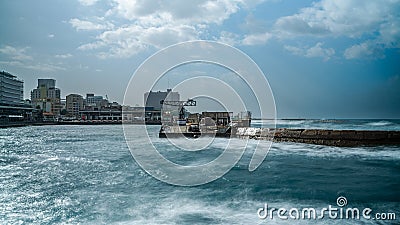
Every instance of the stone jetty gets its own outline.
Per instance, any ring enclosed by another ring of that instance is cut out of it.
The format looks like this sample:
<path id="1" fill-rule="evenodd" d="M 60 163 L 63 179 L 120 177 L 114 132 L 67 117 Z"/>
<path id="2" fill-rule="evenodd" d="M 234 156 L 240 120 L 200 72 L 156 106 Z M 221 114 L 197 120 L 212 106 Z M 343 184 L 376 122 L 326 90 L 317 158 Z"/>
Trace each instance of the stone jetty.
<path id="1" fill-rule="evenodd" d="M 314 129 L 294 129 L 280 128 L 276 129 L 260 128 L 237 128 L 232 135 L 241 138 L 248 138 L 264 140 L 270 140 L 273 136 L 273 141 L 278 142 L 296 142 L 312 144 L 335 146 L 340 146 L 342 147 L 347 146 L 351 147 L 358 146 L 396 145 L 400 145 L 400 131 L 382 131 L 360 130 L 336 130 Z"/>

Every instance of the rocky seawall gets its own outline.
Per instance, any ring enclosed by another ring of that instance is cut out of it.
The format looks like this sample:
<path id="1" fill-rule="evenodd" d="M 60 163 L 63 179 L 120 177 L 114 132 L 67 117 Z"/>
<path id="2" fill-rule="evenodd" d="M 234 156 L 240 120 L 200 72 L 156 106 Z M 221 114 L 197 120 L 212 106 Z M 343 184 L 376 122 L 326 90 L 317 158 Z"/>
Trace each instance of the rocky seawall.
<path id="1" fill-rule="evenodd" d="M 238 128 L 234 134 L 234 136 L 241 138 L 250 138 L 264 140 L 271 140 L 272 136 L 274 142 L 296 142 L 312 144 L 335 146 L 340 146 L 342 147 L 347 146 L 352 147 L 357 146 L 396 145 L 400 145 L 400 131 L 382 131 L 360 130 L 335 130 L 313 129 L 291 129 L 281 128 L 277 129 L 259 128 Z"/>

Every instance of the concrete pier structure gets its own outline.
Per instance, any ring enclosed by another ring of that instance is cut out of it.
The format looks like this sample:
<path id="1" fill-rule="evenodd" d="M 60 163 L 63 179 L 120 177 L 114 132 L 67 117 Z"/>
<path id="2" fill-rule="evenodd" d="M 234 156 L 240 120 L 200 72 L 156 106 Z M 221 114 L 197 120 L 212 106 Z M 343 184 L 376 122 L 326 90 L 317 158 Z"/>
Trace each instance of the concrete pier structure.
<path id="1" fill-rule="evenodd" d="M 335 146 L 339 146 L 343 147 L 347 146 L 352 147 L 356 146 L 400 145 L 400 131 L 382 131 L 360 130 L 336 130 L 314 129 L 291 129 L 281 128 L 277 129 L 259 128 L 238 128 L 233 136 L 241 138 L 250 138 L 264 140 L 270 140 L 273 135 L 273 141 L 278 142 L 296 142 L 312 144 Z"/>

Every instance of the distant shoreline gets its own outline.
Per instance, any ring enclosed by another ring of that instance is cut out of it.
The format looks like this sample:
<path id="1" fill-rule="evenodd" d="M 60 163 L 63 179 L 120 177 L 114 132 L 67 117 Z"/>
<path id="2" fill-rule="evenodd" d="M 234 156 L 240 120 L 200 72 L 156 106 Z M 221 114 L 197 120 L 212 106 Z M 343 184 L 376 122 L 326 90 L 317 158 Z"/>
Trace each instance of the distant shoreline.
<path id="1" fill-rule="evenodd" d="M 58 122 L 28 122 L 14 123 L 0 124 L 0 128 L 22 127 L 29 126 L 36 126 L 57 125 L 122 125 L 122 121 L 80 121 L 76 122 L 72 121 L 60 121 Z M 161 125 L 161 123 L 159 122 L 155 122 L 151 121 L 153 122 L 147 122 L 144 124 L 149 125 Z M 130 123 L 128 124 L 139 125 L 143 125 L 143 123 L 139 122 L 137 123 Z"/>

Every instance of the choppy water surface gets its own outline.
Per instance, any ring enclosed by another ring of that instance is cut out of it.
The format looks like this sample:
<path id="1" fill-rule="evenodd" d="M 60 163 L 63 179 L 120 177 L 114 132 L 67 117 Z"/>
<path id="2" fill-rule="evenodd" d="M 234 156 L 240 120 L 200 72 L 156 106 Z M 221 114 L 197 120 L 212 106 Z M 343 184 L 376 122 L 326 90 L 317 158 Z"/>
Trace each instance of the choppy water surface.
<path id="1" fill-rule="evenodd" d="M 166 184 L 155 179 L 142 170 L 133 159 L 125 142 L 122 126 L 114 125 L 104 126 L 46 126 L 0 129 L 0 224 L 183 224 L 368 224 L 390 224 L 400 222 L 398 217 L 396 221 L 336 220 L 331 219 L 306 221 L 296 220 L 260 220 L 257 216 L 257 209 L 267 203 L 271 207 L 299 208 L 304 207 L 322 208 L 331 205 L 336 206 L 336 197 L 345 196 L 350 207 L 369 207 L 375 212 L 396 212 L 400 218 L 400 146 L 390 146 L 345 148 L 289 143 L 274 143 L 265 161 L 256 171 L 250 173 L 247 169 L 252 152 L 246 152 L 241 161 L 225 176 L 211 183 L 195 187 L 179 187 Z M 185 159 L 195 162 L 214 158 L 227 139 L 216 139 L 214 149 L 190 153 Z M 165 147 L 165 155 L 172 158 L 181 153 L 168 145 L 168 140 L 158 139 L 156 145 Z M 149 128 L 149 132 L 155 137 L 160 127 L 154 126 Z M 144 137 L 135 138 L 139 149 Z M 256 142 L 249 142 L 250 147 Z"/>
<path id="2" fill-rule="evenodd" d="M 299 119 L 293 120 L 277 119 L 276 122 L 276 128 L 311 129 L 331 129 L 338 130 L 336 129 L 345 130 L 381 130 L 385 131 L 390 130 L 400 130 L 400 119 L 344 119 L 340 120 L 336 119 Z M 262 125 L 267 126 L 267 127 L 275 122 L 271 120 L 253 120 L 251 125 L 255 127 L 259 127 Z"/>

